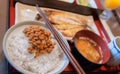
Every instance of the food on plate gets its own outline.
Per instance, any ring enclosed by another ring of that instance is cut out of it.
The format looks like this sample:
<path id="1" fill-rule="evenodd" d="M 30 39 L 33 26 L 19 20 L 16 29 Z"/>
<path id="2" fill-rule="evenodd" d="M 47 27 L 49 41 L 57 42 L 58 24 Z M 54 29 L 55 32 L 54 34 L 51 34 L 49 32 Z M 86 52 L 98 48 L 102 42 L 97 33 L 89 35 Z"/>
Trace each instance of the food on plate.
<path id="1" fill-rule="evenodd" d="M 39 56 L 41 54 L 43 54 L 47 52 L 49 53 L 53 50 L 54 46 L 54 44 L 51 40 L 50 38 L 51 34 L 50 32 L 46 30 L 41 26 L 35 25 L 31 25 L 33 26 L 30 26 L 24 29 L 23 34 L 24 32 L 25 36 L 27 36 L 29 39 L 30 47 L 28 49 L 29 53 L 33 53 L 31 54 L 35 53 L 35 58 Z"/>
<path id="2" fill-rule="evenodd" d="M 66 30 L 76 28 L 81 27 L 83 26 L 77 25 L 72 25 L 66 24 L 63 24 L 59 25 L 52 25 L 59 30 Z"/>
<path id="3" fill-rule="evenodd" d="M 59 73 L 59 71 L 58 70 L 61 69 L 60 71 L 63 69 L 60 68 L 65 68 L 63 66 L 64 65 L 65 67 L 67 58 L 65 58 L 64 54 L 56 40 L 52 36 L 49 30 L 48 31 L 45 27 L 38 25 L 23 25 L 22 23 L 22 26 L 15 27 L 15 29 L 11 30 L 9 35 L 7 37 L 5 47 L 6 47 L 6 51 L 10 60 L 10 61 L 13 65 L 15 67 L 22 72 L 26 74 L 50 74 Z M 17 26 L 16 24 L 15 26 Z M 62 65 L 62 67 L 60 66 Z"/>
<path id="4" fill-rule="evenodd" d="M 77 39 L 75 43 L 78 50 L 82 55 L 90 61 L 96 63 L 100 63 L 102 59 L 101 52 L 100 51 L 100 47 L 92 40 L 88 38 L 84 37 L 80 37 L 78 40 Z"/>
<path id="5" fill-rule="evenodd" d="M 88 21 L 84 18 L 86 17 L 80 16 L 82 15 L 75 14 L 68 12 L 58 11 L 54 11 L 48 16 L 50 21 L 53 23 L 62 24 L 60 23 L 65 24 L 63 22 L 67 23 L 68 24 L 80 25 L 84 25 L 87 24 Z"/>
<path id="6" fill-rule="evenodd" d="M 68 12 L 62 11 L 51 9 L 43 9 L 47 15 L 49 20 L 55 28 L 59 30 L 68 40 L 73 38 L 73 37 L 77 31 L 85 29 L 87 29 L 91 30 L 91 28 L 87 25 L 89 21 L 85 18 L 87 17 L 81 15 Z M 36 17 L 37 20 L 40 19 L 40 21 L 44 21 L 43 20 L 38 13 Z"/>
<path id="7" fill-rule="evenodd" d="M 53 10 L 45 9 L 46 10 L 42 10 L 44 11 L 47 16 L 52 15 L 50 14 L 54 11 Z M 35 20 L 39 20 L 43 21 L 42 16 L 41 18 L 40 14 L 37 13 L 35 17 Z M 47 13 L 48 14 L 46 14 L 46 13 Z"/>
<path id="8" fill-rule="evenodd" d="M 80 26 L 78 27 L 69 29 L 62 31 L 62 34 L 67 37 L 73 37 L 77 31 L 78 32 L 80 30 L 86 29 L 82 26 Z"/>
<path id="9" fill-rule="evenodd" d="M 46 14 L 47 15 L 50 22 L 56 24 L 61 24 L 59 25 L 66 23 L 67 24 L 80 25 L 84 25 L 88 24 L 88 20 L 86 19 L 87 18 L 81 15 L 68 12 L 55 10 L 53 9 L 43 9 Z M 43 21 L 41 16 L 39 15 L 41 14 L 36 14 L 36 15 L 35 19 L 38 20 L 42 20 Z"/>

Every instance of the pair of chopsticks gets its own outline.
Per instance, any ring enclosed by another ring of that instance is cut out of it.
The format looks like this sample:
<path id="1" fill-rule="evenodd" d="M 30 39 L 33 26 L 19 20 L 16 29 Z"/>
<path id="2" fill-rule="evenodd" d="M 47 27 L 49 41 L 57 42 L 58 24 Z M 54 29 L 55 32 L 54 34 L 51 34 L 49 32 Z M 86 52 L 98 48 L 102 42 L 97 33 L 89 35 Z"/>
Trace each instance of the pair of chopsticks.
<path id="1" fill-rule="evenodd" d="M 37 3 L 36 6 L 36 7 L 39 12 L 41 16 L 45 22 L 47 26 L 53 34 L 58 43 L 63 50 L 65 54 L 66 54 L 74 68 L 75 68 L 78 74 L 85 74 L 85 72 L 84 71 L 78 63 L 76 59 L 74 57 L 70 51 L 70 49 L 63 40 L 59 34 L 51 24 L 46 15 L 45 16 L 45 12 L 44 14 L 43 12 L 39 7 Z"/>

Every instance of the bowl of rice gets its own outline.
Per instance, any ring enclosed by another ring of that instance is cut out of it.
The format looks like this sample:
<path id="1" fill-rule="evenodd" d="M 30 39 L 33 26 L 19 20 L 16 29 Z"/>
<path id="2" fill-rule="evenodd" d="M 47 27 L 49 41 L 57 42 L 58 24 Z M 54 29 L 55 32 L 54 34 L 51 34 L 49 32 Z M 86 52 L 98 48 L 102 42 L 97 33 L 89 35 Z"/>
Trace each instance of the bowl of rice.
<path id="1" fill-rule="evenodd" d="M 5 56 L 10 64 L 17 70 L 22 73 L 27 74 L 58 74 L 62 72 L 67 66 L 69 63 L 69 61 L 67 57 L 64 53 L 54 37 L 47 27 L 44 24 L 37 21 L 25 21 L 16 24 L 9 29 L 5 34 L 3 40 L 3 51 L 5 55 Z M 69 45 L 63 36 L 59 33 L 62 38 L 68 46 L 69 48 Z"/>

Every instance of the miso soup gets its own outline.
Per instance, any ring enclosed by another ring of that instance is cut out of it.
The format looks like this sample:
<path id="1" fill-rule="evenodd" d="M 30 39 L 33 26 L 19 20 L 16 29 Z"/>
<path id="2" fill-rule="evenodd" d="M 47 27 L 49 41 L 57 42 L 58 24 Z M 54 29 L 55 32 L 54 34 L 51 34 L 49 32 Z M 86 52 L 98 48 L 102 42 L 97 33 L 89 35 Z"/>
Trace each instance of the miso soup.
<path id="1" fill-rule="evenodd" d="M 88 38 L 84 37 L 80 37 L 78 40 L 77 39 L 75 43 L 78 50 L 82 55 L 83 56 L 88 60 L 95 63 L 100 63 L 102 59 L 101 50 L 101 48 L 96 44 L 98 43 L 96 43 L 92 40 Z"/>

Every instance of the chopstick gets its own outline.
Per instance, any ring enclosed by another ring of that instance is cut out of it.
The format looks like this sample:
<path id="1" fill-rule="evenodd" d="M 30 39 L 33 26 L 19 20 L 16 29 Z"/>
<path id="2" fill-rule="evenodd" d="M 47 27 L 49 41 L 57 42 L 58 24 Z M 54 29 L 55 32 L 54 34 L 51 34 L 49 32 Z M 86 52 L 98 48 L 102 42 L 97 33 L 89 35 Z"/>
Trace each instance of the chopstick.
<path id="1" fill-rule="evenodd" d="M 66 54 L 70 61 L 73 66 L 77 72 L 79 74 L 85 74 L 84 70 L 81 68 L 80 64 L 78 64 L 77 60 L 76 60 L 70 51 L 70 49 L 66 44 L 59 34 L 51 24 L 48 19 L 47 17 L 39 7 L 37 3 L 36 6 L 36 7 L 39 12 L 41 16 L 45 22 L 47 26 L 50 30 L 54 36 L 60 46 L 63 50 L 65 54 Z"/>

